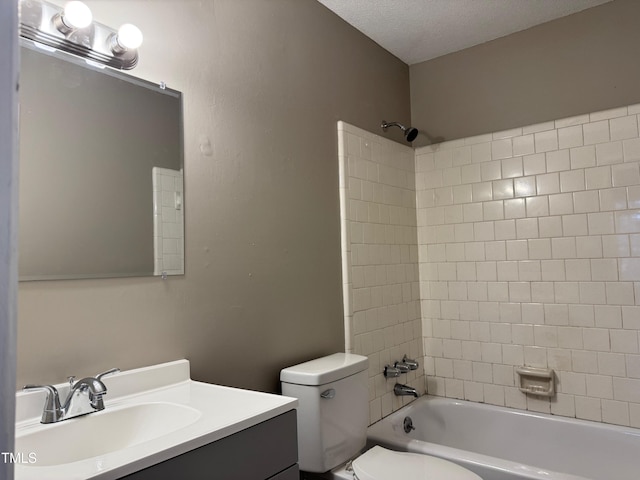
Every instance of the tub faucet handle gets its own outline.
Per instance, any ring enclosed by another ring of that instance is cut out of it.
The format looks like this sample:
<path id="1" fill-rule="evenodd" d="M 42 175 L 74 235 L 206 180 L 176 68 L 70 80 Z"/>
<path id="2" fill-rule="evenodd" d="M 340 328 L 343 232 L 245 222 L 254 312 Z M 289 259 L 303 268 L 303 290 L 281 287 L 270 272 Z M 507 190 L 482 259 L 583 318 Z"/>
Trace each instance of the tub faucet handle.
<path id="1" fill-rule="evenodd" d="M 418 369 L 419 365 L 419 364 L 416 360 L 407 358 L 407 355 L 405 354 L 402 360 L 403 363 L 409 366 L 410 370 L 414 370 Z"/>
<path id="2" fill-rule="evenodd" d="M 384 371 L 383 373 L 386 378 L 391 378 L 398 377 L 402 374 L 401 373 L 400 369 L 399 369 L 394 366 L 393 368 L 391 365 L 387 365 L 384 367 Z"/>
<path id="3" fill-rule="evenodd" d="M 395 362 L 394 367 L 400 371 L 401 373 L 405 373 L 409 372 L 410 368 L 411 367 L 407 364 L 403 362 Z"/>

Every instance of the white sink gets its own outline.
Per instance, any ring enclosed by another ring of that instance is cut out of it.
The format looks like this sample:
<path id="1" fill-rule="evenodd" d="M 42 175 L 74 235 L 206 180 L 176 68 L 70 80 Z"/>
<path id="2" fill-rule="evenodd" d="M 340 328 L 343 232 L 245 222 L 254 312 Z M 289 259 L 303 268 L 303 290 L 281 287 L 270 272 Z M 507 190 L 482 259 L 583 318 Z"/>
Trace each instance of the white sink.
<path id="1" fill-rule="evenodd" d="M 190 381 L 189 361 L 181 360 L 164 364 L 123 372 L 103 379 L 108 390 L 105 400 L 105 410 L 47 425 L 39 423 L 45 399 L 44 392 L 18 392 L 16 406 L 16 457 L 15 480 L 78 480 L 91 479 L 114 480 L 185 453 L 246 429 L 296 408 L 298 400 L 288 397 Z M 56 385 L 62 398 L 66 397 L 68 384 Z"/>
<path id="2" fill-rule="evenodd" d="M 118 407 L 49 425 L 31 431 L 27 430 L 16 436 L 15 452 L 20 454 L 20 458 L 27 458 L 30 453 L 36 452 L 36 461 L 31 465 L 40 467 L 70 463 L 102 455 L 136 445 L 170 433 L 193 423 L 201 417 L 201 412 L 190 407 L 178 404 L 157 402 Z"/>

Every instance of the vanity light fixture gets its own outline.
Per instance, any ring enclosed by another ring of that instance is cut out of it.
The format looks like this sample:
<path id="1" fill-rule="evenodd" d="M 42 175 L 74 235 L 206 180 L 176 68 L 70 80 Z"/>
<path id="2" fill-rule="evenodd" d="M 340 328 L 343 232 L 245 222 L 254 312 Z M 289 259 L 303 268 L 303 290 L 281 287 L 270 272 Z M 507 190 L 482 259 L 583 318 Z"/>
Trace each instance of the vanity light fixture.
<path id="1" fill-rule="evenodd" d="M 69 1 L 63 8 L 43 0 L 20 0 L 20 35 L 38 44 L 64 51 L 86 59 L 87 61 L 110 66 L 118 69 L 127 70 L 134 68 L 138 61 L 138 49 L 142 43 L 142 32 L 132 24 L 125 24 L 118 30 L 94 21 L 90 9 L 80 1 Z"/>
<path id="2" fill-rule="evenodd" d="M 143 39 L 143 35 L 139 28 L 131 24 L 123 24 L 118 30 L 118 32 L 110 37 L 110 42 L 109 47 L 114 54 L 119 55 L 127 51 L 135 50 L 141 46 Z"/>
<path id="3" fill-rule="evenodd" d="M 65 4 L 62 12 L 54 16 L 53 21 L 56 28 L 62 33 L 66 35 L 74 30 L 83 29 L 91 25 L 93 19 L 92 14 L 88 6 L 79 1 L 70 1 Z"/>

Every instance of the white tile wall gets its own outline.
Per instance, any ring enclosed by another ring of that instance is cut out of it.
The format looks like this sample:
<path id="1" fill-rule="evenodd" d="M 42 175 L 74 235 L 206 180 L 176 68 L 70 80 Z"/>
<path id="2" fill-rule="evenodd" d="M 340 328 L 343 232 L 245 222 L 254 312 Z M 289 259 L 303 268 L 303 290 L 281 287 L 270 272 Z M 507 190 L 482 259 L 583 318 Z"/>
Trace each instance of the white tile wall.
<path id="1" fill-rule="evenodd" d="M 183 195 L 183 172 L 164 168 L 152 167 L 154 214 L 154 275 L 179 275 L 184 274 L 184 248 Z"/>
<path id="2" fill-rule="evenodd" d="M 374 422 L 391 413 L 410 401 L 411 397 L 395 397 L 392 390 L 396 381 L 410 385 L 424 394 L 426 383 L 422 366 L 424 362 L 418 272 L 418 251 L 416 217 L 416 201 L 425 207 L 441 205 L 438 218 L 433 220 L 444 226 L 438 234 L 445 240 L 455 236 L 454 224 L 463 224 L 462 202 L 470 199 L 469 192 L 457 192 L 460 205 L 446 210 L 444 205 L 453 206 L 455 194 L 451 185 L 462 183 L 462 171 L 457 165 L 471 158 L 471 149 L 445 150 L 443 155 L 433 155 L 430 161 L 439 167 L 439 183 L 422 198 L 417 198 L 414 153 L 413 149 L 338 121 L 340 176 L 340 199 L 342 231 L 343 285 L 346 351 L 368 356 L 370 363 L 369 372 L 370 422 Z M 420 368 L 396 379 L 385 379 L 382 373 L 385 365 L 401 359 L 404 354 L 419 360 Z M 454 258 L 464 258 L 464 245 L 451 244 L 463 250 L 449 253 Z M 467 235 L 472 238 L 471 228 Z"/>
<path id="3" fill-rule="evenodd" d="M 418 248 L 423 338 L 428 391 L 432 394 L 612 423 L 640 427 L 640 170 L 639 105 L 635 105 L 417 149 L 415 153 Z M 523 364 L 555 369 L 558 395 L 552 399 L 528 397 L 519 392 L 514 367 Z"/>

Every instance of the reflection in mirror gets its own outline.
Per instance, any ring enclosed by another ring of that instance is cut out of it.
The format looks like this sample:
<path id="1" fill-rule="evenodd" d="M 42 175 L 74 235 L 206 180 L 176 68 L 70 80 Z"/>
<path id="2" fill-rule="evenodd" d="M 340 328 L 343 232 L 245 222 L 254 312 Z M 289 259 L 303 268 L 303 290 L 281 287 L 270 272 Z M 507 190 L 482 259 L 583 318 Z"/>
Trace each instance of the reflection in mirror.
<path id="1" fill-rule="evenodd" d="M 179 92 L 146 82 L 107 68 L 97 68 L 68 54 L 44 51 L 30 42 L 24 42 L 21 51 L 20 92 L 20 189 L 19 268 L 20 280 L 36 280 L 184 274 L 182 97 Z"/>

